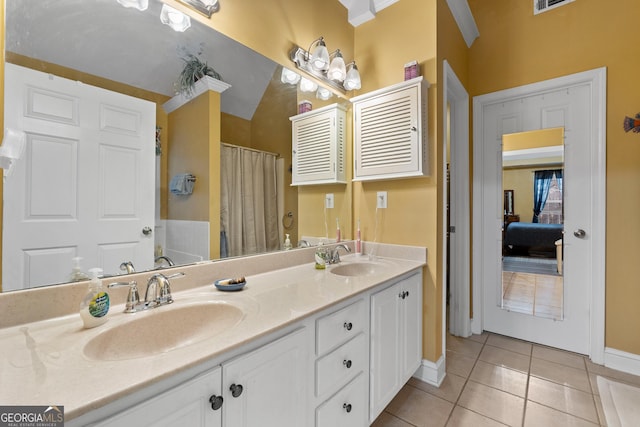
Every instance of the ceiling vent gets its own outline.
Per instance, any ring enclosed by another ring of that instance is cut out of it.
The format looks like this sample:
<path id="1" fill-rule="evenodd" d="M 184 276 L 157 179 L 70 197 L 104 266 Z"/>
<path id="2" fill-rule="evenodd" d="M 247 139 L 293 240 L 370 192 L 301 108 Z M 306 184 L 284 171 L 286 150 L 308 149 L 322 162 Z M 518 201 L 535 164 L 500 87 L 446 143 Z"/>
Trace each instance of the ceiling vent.
<path id="1" fill-rule="evenodd" d="M 533 0 L 534 10 L 534 15 L 551 10 L 570 3 L 576 0 Z"/>

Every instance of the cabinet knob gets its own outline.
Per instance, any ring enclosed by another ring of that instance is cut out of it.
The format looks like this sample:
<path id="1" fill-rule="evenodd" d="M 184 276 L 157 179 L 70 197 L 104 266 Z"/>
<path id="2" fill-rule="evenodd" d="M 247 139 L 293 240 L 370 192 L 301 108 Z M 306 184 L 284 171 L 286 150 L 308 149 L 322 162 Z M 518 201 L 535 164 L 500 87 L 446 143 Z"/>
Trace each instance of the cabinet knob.
<path id="1" fill-rule="evenodd" d="M 411 131 L 416 132 L 417 132 L 417 128 L 416 126 L 412 126 L 411 129 Z"/>
<path id="2" fill-rule="evenodd" d="M 231 391 L 233 397 L 236 398 L 240 396 L 242 394 L 243 390 L 243 386 L 241 385 L 232 384 L 230 387 L 230 391 Z"/>
<path id="3" fill-rule="evenodd" d="M 209 400 L 213 411 L 220 409 L 223 403 L 223 397 L 221 396 L 212 395 Z"/>
<path id="4" fill-rule="evenodd" d="M 353 326 L 351 322 L 345 322 L 344 325 L 343 325 L 346 330 L 349 331 L 351 330 Z"/>
<path id="5" fill-rule="evenodd" d="M 347 369 L 351 368 L 352 364 L 352 361 L 350 360 L 343 360 L 343 364 Z"/>
<path id="6" fill-rule="evenodd" d="M 350 413 L 352 409 L 352 405 L 350 404 L 344 403 L 343 405 L 343 409 L 348 413 Z"/>

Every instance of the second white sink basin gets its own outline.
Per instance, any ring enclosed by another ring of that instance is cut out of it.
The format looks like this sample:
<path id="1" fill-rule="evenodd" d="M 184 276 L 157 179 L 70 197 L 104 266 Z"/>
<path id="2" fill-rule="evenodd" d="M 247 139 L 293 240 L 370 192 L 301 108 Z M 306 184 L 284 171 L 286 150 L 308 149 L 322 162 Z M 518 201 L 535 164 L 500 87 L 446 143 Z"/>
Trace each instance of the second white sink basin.
<path id="1" fill-rule="evenodd" d="M 331 267 L 330 272 L 337 275 L 344 276 L 366 276 L 370 275 L 379 274 L 385 266 L 381 263 L 371 262 L 352 262 L 354 263 L 342 264 Z"/>
<path id="2" fill-rule="evenodd" d="M 223 302 L 205 302 L 176 306 L 170 305 L 130 315 L 131 320 L 110 328 L 108 323 L 103 326 L 106 330 L 93 338 L 84 346 L 84 356 L 94 360 L 124 360 L 150 356 L 186 346 L 219 334 L 238 324 L 244 317 L 243 311 L 237 307 Z"/>

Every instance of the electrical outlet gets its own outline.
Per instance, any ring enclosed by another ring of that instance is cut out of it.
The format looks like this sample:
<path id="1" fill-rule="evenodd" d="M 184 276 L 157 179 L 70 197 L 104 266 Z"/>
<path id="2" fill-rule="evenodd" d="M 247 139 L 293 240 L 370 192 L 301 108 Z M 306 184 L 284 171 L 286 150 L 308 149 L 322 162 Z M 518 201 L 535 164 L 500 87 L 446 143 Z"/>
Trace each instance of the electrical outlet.
<path id="1" fill-rule="evenodd" d="M 334 195 L 333 193 L 329 193 L 325 195 L 325 208 L 329 208 L 330 209 L 334 208 Z"/>
<path id="2" fill-rule="evenodd" d="M 387 208 L 387 192 L 385 191 L 379 191 L 381 192 L 377 192 L 377 208 Z"/>

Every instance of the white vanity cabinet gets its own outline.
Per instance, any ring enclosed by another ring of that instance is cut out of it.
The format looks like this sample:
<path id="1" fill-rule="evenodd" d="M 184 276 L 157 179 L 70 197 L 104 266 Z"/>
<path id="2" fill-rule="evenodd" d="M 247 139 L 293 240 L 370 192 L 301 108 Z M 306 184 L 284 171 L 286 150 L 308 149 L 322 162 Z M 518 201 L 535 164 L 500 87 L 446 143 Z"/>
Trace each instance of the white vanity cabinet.
<path id="1" fill-rule="evenodd" d="M 216 411 L 212 406 L 222 394 L 222 368 L 219 366 L 157 396 L 94 425 L 96 427 L 128 427 L 132 426 L 147 427 L 174 426 L 178 425 L 198 427 L 218 427 L 222 426 L 221 408 L 216 404 Z"/>
<path id="2" fill-rule="evenodd" d="M 417 273 L 371 295 L 371 332 L 370 355 L 371 370 L 370 381 L 370 422 L 373 422 L 420 366 L 422 349 L 422 279 L 421 274 Z"/>
<path id="3" fill-rule="evenodd" d="M 291 117 L 292 125 L 292 185 L 305 185 L 335 183 L 346 183 L 345 156 L 346 108 L 339 104 L 332 104 L 325 107 Z"/>
<path id="4" fill-rule="evenodd" d="M 408 81 L 352 98 L 354 125 L 354 181 L 416 177 L 428 175 L 427 110 L 427 90 L 429 85 L 421 76 Z"/>
<path id="5" fill-rule="evenodd" d="M 306 328 L 302 328 L 276 341 L 266 345 L 250 353 L 223 364 L 223 378 L 224 400 L 222 415 L 224 427 L 266 427 L 303 426 L 308 424 L 308 383 L 306 373 L 311 365 L 307 349 Z"/>
<path id="6" fill-rule="evenodd" d="M 301 328 L 279 339 L 229 361 L 201 375 L 95 425 L 100 427 L 161 426 L 217 427 L 242 427 L 259 426 L 264 427 L 303 426 L 308 424 L 308 409 L 307 374 L 310 363 L 307 349 L 306 328 Z"/>
<path id="7" fill-rule="evenodd" d="M 315 367 L 316 427 L 363 427 L 368 425 L 367 391 L 369 366 L 368 360 L 369 308 L 368 300 L 360 298 L 345 307 L 319 318 L 316 322 L 316 356 Z"/>

